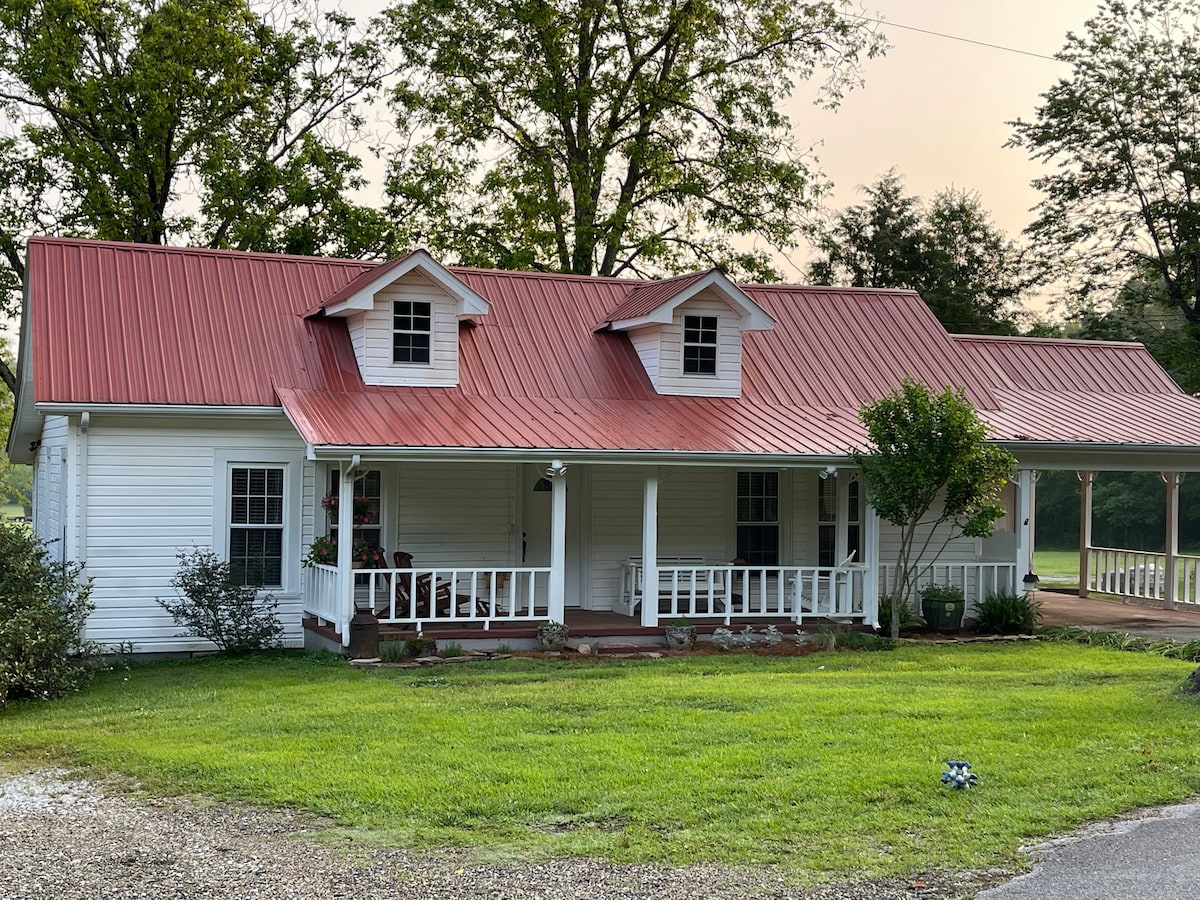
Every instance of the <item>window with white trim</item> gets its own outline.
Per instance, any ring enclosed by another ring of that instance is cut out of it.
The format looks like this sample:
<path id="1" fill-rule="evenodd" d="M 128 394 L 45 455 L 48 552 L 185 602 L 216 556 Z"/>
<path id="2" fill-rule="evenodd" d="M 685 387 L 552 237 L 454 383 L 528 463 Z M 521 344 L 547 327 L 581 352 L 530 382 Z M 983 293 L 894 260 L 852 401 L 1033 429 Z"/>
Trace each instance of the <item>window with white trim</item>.
<path id="1" fill-rule="evenodd" d="M 432 320 L 432 306 L 430 302 L 395 300 L 393 304 L 393 364 L 429 364 L 431 360 Z"/>
<path id="2" fill-rule="evenodd" d="M 285 470 L 283 466 L 232 466 L 229 473 L 229 491 L 228 521 L 229 549 L 228 558 L 233 574 L 240 584 L 279 589 L 283 586 Z"/>
<path id="3" fill-rule="evenodd" d="M 752 566 L 779 566 L 779 474 L 772 471 L 737 472 L 737 518 L 736 529 L 737 557 Z"/>
<path id="4" fill-rule="evenodd" d="M 718 317 L 712 316 L 684 315 L 683 320 L 683 374 L 715 375 L 717 370 L 718 326 Z"/>
<path id="5" fill-rule="evenodd" d="M 837 541 L 837 476 L 819 479 L 817 500 L 818 516 L 818 565 L 822 567 L 832 567 L 836 565 Z"/>

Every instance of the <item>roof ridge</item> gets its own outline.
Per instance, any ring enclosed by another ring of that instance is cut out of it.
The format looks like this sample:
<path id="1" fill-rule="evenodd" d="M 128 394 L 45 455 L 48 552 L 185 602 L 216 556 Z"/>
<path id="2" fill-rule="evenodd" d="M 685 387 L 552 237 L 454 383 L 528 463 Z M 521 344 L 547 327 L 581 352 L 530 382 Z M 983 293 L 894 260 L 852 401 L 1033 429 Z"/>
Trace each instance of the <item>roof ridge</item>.
<path id="1" fill-rule="evenodd" d="M 1128 349 L 1144 349 L 1144 343 L 1137 341 L 1123 341 L 1108 339 L 1095 339 L 1046 337 L 1042 336 L 970 334 L 948 332 L 949 337 L 956 341 L 978 341 L 1002 343 L 1052 343 L 1061 345 L 1084 346 L 1088 347 L 1107 346 Z"/>
<path id="2" fill-rule="evenodd" d="M 61 237 L 45 235 L 36 235 L 28 239 L 29 244 L 65 245 L 107 248 L 129 252 L 161 252 L 171 254 L 211 257 L 221 257 L 281 260 L 349 266 L 363 266 L 378 267 L 382 261 L 349 258 L 228 249 L 169 245 L 70 237 Z"/>

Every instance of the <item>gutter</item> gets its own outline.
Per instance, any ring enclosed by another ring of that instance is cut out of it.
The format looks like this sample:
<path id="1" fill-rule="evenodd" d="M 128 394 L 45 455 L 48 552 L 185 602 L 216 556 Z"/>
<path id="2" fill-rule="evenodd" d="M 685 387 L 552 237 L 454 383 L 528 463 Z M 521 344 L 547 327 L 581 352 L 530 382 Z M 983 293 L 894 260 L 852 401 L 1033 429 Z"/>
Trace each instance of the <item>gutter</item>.
<path id="1" fill-rule="evenodd" d="M 788 465 L 849 467 L 854 465 L 849 455 L 766 454 L 762 453 L 719 453 L 655 450 L 607 450 L 551 448 L 459 448 L 452 447 L 430 448 L 318 445 L 306 444 L 306 456 L 308 460 L 344 459 L 356 454 L 365 459 L 456 462 L 487 460 L 491 461 L 544 462 L 547 457 L 575 463 L 664 465 L 674 462 L 690 465 L 726 466 L 733 465 L 766 468 Z"/>

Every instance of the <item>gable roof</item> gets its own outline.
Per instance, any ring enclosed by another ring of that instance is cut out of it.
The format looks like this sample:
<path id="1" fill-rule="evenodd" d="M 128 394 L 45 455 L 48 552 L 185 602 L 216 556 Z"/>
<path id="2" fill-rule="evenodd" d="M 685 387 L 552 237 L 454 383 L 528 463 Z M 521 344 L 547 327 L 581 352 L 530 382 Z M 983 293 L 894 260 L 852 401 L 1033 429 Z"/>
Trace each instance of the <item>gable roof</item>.
<path id="1" fill-rule="evenodd" d="M 625 300 L 605 317 L 607 325 L 616 330 L 625 330 L 651 324 L 666 324 L 670 322 L 674 311 L 678 306 L 705 290 L 712 289 L 722 296 L 730 307 L 738 311 L 742 330 L 770 330 L 774 323 L 770 316 L 741 289 L 727 278 L 720 270 L 714 268 L 708 271 L 690 274 L 671 279 L 636 284 L 629 290 Z"/>
<path id="2" fill-rule="evenodd" d="M 323 300 L 310 315 L 322 312 L 328 315 L 342 315 L 371 308 L 374 294 L 410 272 L 419 270 L 456 299 L 458 316 L 483 315 L 488 312 L 488 302 L 468 288 L 447 269 L 431 257 L 427 251 L 419 249 L 388 262 L 363 271 L 360 275 Z"/>
<path id="3" fill-rule="evenodd" d="M 676 296 L 685 277 L 668 283 L 448 267 L 443 271 L 490 306 L 487 316 L 460 331 L 458 388 L 364 387 L 344 320 L 304 316 L 385 276 L 379 263 L 39 238 L 30 241 L 28 285 L 35 403 L 46 412 L 76 404 L 136 404 L 282 408 L 309 445 L 341 447 L 645 450 L 683 453 L 841 456 L 865 440 L 856 410 L 910 378 L 937 388 L 961 386 L 1001 440 L 1086 441 L 1200 446 L 1200 402 L 1179 392 L 1141 346 L 949 336 L 915 292 L 760 284 L 736 288 L 775 321 L 774 330 L 743 334 L 742 396 L 734 398 L 661 397 L 654 390 L 626 334 L 593 329 L 641 289 L 649 299 Z M 1109 388 L 1106 402 L 1065 400 L 1090 372 Z M 1127 404 L 1155 410 L 1128 418 Z"/>

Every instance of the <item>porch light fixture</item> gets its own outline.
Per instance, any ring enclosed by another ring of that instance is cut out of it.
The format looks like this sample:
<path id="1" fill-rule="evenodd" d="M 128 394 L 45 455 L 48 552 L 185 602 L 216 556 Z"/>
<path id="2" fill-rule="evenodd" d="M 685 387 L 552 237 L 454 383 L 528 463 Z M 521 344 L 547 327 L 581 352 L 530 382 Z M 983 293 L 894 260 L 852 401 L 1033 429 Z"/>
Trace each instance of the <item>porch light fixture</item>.
<path id="1" fill-rule="evenodd" d="M 837 467 L 833 465 L 829 465 L 819 472 L 820 479 L 825 480 L 831 476 L 836 476 L 838 471 Z"/>
<path id="2" fill-rule="evenodd" d="M 1037 589 L 1040 579 L 1031 569 L 1023 578 L 1023 586 L 1026 591 L 1032 591 Z"/>
<path id="3" fill-rule="evenodd" d="M 566 474 L 566 466 L 561 460 L 555 459 L 551 462 L 551 466 L 544 471 L 547 478 L 560 477 Z"/>

